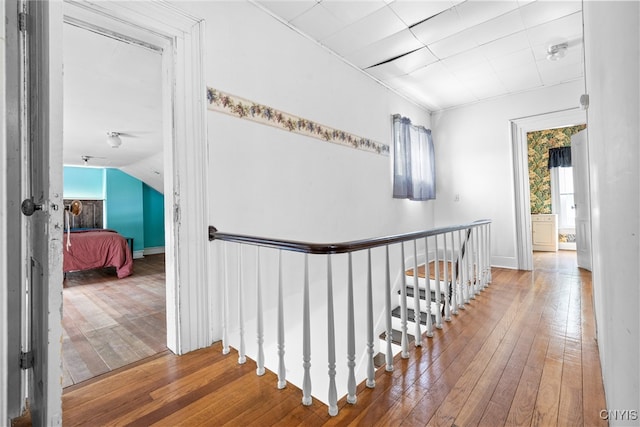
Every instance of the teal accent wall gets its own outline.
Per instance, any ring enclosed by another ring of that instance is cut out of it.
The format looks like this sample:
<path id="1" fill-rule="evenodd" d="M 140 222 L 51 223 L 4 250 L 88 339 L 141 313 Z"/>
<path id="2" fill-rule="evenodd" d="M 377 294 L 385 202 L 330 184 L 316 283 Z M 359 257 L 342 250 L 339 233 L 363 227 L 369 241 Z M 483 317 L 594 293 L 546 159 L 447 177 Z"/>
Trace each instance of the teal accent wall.
<path id="1" fill-rule="evenodd" d="M 105 212 L 104 226 L 117 231 L 125 237 L 132 237 L 134 241 L 134 251 L 141 251 L 147 248 L 165 247 L 164 218 L 164 196 L 139 180 L 117 169 L 93 168 L 65 166 L 63 171 L 64 183 L 63 197 L 67 199 L 93 199 L 104 200 Z"/>
<path id="2" fill-rule="evenodd" d="M 93 199 L 100 200 L 105 198 L 105 169 L 101 168 L 73 167 L 65 166 L 63 171 L 64 189 L 64 198 L 71 199 Z"/>
<path id="3" fill-rule="evenodd" d="M 125 237 L 130 237 L 134 239 L 134 252 L 143 250 L 145 246 L 144 225 L 144 215 L 142 182 L 119 170 L 110 168 L 106 170 L 106 192 L 105 209 L 106 213 L 105 228 L 113 229 Z"/>
<path id="4" fill-rule="evenodd" d="M 145 248 L 158 247 L 163 247 L 165 243 L 164 216 L 164 196 L 153 188 L 143 183 L 143 202 Z"/>

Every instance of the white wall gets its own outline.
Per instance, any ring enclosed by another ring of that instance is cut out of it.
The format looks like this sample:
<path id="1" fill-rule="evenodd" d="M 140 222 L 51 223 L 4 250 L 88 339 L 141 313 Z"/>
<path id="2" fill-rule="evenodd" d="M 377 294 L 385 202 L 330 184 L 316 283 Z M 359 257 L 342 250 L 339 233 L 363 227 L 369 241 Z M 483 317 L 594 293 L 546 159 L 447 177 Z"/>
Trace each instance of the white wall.
<path id="1" fill-rule="evenodd" d="M 210 154 L 211 224 L 223 231 L 322 242 L 356 239 L 427 228 L 433 224 L 433 202 L 413 202 L 392 200 L 390 158 L 313 139 L 215 112 L 207 112 Z M 429 127 L 429 113 L 404 100 L 251 4 L 243 2 L 197 2 L 187 5 L 193 14 L 206 19 L 207 84 L 211 87 L 341 130 L 389 144 L 391 136 L 391 115 L 396 112 L 409 116 L 417 123 Z"/>
<path id="2" fill-rule="evenodd" d="M 510 135 L 510 120 L 576 107 L 583 92 L 583 82 L 575 81 L 543 89 L 507 96 L 463 107 L 437 112 L 432 115 L 433 136 L 436 149 L 437 167 L 437 202 L 435 210 L 436 225 L 445 225 L 468 222 L 480 218 L 492 219 L 492 265 L 517 269 L 516 254 L 515 193 L 512 149 Z M 459 201 L 455 201 L 455 195 L 459 195 Z"/>
<path id="3" fill-rule="evenodd" d="M 639 159 L 639 71 L 640 9 L 638 2 L 584 2 L 586 61 L 586 83 L 590 101 L 588 118 L 591 183 L 594 298 L 601 363 L 608 410 L 636 410 L 636 420 L 610 419 L 610 425 L 637 425 L 640 408 L 640 322 L 638 306 L 640 302 L 639 245 L 640 226 L 639 177 L 638 169 Z"/>
<path id="4" fill-rule="evenodd" d="M 432 228 L 435 202 L 415 202 L 392 199 L 391 158 L 329 143 L 209 110 L 207 114 L 209 154 L 210 223 L 221 231 L 322 243 L 346 241 Z M 206 21 L 206 82 L 208 86 L 334 128 L 391 145 L 391 117 L 395 112 L 410 117 L 414 123 L 430 127 L 429 113 L 388 90 L 313 42 L 292 30 L 256 6 L 246 2 L 179 2 L 178 6 Z M 312 369 L 326 379 L 326 341 L 321 333 L 326 327 L 325 301 L 326 269 L 324 257 L 311 257 L 312 311 L 321 315 L 313 320 Z M 289 253 L 285 258 L 285 294 L 290 303 L 285 317 L 288 328 L 301 325 L 302 255 Z M 243 249 L 246 286 L 244 293 L 248 355 L 255 357 L 255 276 L 253 272 L 255 248 Z M 266 314 L 273 313 L 277 281 L 273 277 L 276 266 L 275 254 L 265 250 L 262 255 Z M 212 310 L 220 317 L 222 295 L 220 288 L 224 275 L 220 265 L 221 247 L 212 243 L 211 264 L 211 281 L 215 289 L 211 297 Z M 229 249 L 231 317 L 232 343 L 238 347 L 237 318 L 236 247 Z M 300 334 L 294 332 L 286 337 L 287 366 L 292 380 L 301 373 Z M 336 315 L 341 320 L 346 312 L 344 293 L 346 276 L 344 256 L 335 257 Z M 363 308 L 364 256 L 358 253 L 354 264 L 357 308 Z M 359 330 L 357 362 L 364 347 L 363 311 L 355 314 Z M 265 345 L 274 347 L 273 315 L 265 319 Z M 381 287 L 383 263 L 376 262 L 376 290 Z M 339 349 L 337 355 L 340 374 L 346 367 L 345 352 Z M 274 352 L 266 350 L 267 366 L 274 370 Z M 211 325 L 213 337 L 223 337 L 218 323 Z M 384 299 L 379 292 L 374 304 L 378 313 Z M 337 321 L 337 333 L 345 333 L 344 321 Z M 314 393 L 324 394 L 321 386 L 314 380 Z M 398 255 L 392 263 L 399 265 Z"/>

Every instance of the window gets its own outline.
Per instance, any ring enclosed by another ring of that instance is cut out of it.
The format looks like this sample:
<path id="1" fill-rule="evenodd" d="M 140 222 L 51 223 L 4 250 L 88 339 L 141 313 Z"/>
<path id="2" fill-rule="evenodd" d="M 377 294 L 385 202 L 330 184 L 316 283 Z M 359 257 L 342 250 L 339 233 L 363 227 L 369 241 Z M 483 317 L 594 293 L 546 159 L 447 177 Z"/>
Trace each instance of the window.
<path id="1" fill-rule="evenodd" d="M 414 126 L 409 119 L 398 115 L 393 115 L 394 152 L 394 165 L 393 198 L 407 198 L 411 200 L 424 200 L 435 199 L 435 157 L 431 131 L 421 126 Z"/>
<path id="2" fill-rule="evenodd" d="M 572 167 L 562 167 L 560 168 L 555 168 L 557 171 L 557 191 L 558 195 L 557 200 L 552 200 L 552 208 L 558 215 L 558 228 L 575 228 L 575 217 Z M 552 182 L 552 187 L 554 186 Z"/>

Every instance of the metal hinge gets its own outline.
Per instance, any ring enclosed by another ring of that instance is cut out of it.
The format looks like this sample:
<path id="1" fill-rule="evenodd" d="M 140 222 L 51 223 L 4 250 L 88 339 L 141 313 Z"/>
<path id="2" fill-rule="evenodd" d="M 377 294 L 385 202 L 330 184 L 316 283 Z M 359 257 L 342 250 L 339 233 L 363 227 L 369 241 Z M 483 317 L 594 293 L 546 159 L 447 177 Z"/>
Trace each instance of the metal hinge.
<path id="1" fill-rule="evenodd" d="M 28 31 L 27 27 L 28 19 L 28 14 L 24 12 L 19 12 L 18 17 L 18 23 L 19 31 L 22 32 L 26 32 Z"/>
<path id="2" fill-rule="evenodd" d="M 32 368 L 34 363 L 34 358 L 33 353 L 34 352 L 31 351 L 27 352 L 21 352 L 20 355 L 20 368 L 24 370 Z"/>

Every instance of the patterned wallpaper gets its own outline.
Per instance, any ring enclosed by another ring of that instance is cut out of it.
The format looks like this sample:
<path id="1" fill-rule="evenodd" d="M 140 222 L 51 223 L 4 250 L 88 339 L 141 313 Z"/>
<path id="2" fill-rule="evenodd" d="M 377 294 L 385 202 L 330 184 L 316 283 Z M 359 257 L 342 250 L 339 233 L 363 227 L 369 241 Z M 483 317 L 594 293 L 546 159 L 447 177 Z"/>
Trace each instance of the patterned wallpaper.
<path id="1" fill-rule="evenodd" d="M 550 178 L 548 167 L 548 149 L 558 147 L 569 146 L 572 135 L 586 128 L 585 124 L 575 126 L 562 128 L 537 131 L 527 133 L 528 152 L 529 174 L 531 201 L 531 214 L 551 214 L 551 201 Z"/>

